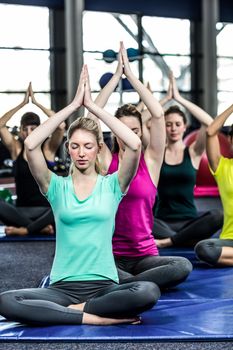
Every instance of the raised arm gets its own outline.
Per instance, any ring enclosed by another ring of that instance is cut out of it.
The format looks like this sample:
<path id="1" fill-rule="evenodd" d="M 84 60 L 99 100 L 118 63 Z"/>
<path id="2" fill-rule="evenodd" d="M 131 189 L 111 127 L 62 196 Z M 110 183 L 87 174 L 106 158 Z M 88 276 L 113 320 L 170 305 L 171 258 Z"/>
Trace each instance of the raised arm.
<path id="1" fill-rule="evenodd" d="M 47 115 L 49 117 L 50 117 L 56 113 L 52 110 L 47 108 L 37 101 L 35 97 L 31 82 L 30 81 L 29 88 L 29 93 L 31 98 L 31 102 L 36 105 L 39 109 L 41 109 L 43 113 Z"/>
<path id="2" fill-rule="evenodd" d="M 98 106 L 102 108 L 105 106 L 109 99 L 111 95 L 114 91 L 119 83 L 120 80 L 122 76 L 123 70 L 122 62 L 122 58 L 119 50 L 118 57 L 118 62 L 116 70 L 112 77 L 107 84 L 103 87 L 95 100 L 95 102 Z"/>
<path id="3" fill-rule="evenodd" d="M 0 134 L 3 144 L 6 146 L 10 153 L 13 160 L 16 159 L 17 156 L 19 152 L 19 143 L 9 131 L 6 125 L 7 123 L 15 114 L 17 112 L 27 104 L 28 104 L 29 100 L 29 89 L 30 83 L 25 93 L 23 101 L 15 107 L 4 114 L 0 119 Z"/>
<path id="4" fill-rule="evenodd" d="M 149 110 L 144 108 L 145 106 L 145 104 L 141 100 L 140 102 L 137 106 L 137 109 L 141 112 L 142 116 L 142 120 L 143 124 L 148 124 L 148 121 L 150 121 L 151 117 Z M 172 91 L 172 75 L 170 72 L 169 80 L 169 84 L 167 92 L 165 96 L 160 100 L 159 101 L 160 105 L 163 106 L 173 98 Z M 148 82 L 147 87 L 152 94 L 152 91 L 150 87 L 150 85 Z M 138 108 L 139 105 L 140 108 Z M 143 106 L 143 108 L 140 107 Z"/>
<path id="5" fill-rule="evenodd" d="M 121 52 L 119 50 L 118 57 L 118 62 L 116 70 L 112 77 L 109 81 L 100 92 L 95 100 L 95 104 L 102 108 L 105 106 L 114 90 L 115 90 L 121 78 L 123 71 Z M 107 145 L 104 143 L 102 129 L 101 130 L 101 125 L 98 118 L 92 113 L 88 112 L 87 117 L 94 119 L 97 123 L 99 127 L 100 140 L 101 139 L 103 143 L 103 145 L 99 157 L 101 167 L 103 171 L 103 172 L 107 173 L 108 170 L 111 163 L 112 158 L 112 154 Z M 89 79 L 88 76 L 87 79 Z"/>
<path id="6" fill-rule="evenodd" d="M 233 112 L 233 104 L 229 107 L 222 113 L 216 117 L 206 130 L 207 135 L 206 146 L 207 155 L 208 159 L 211 169 L 215 172 L 217 169 L 221 155 L 219 142 L 218 135 L 219 132 L 228 118 Z"/>
<path id="7" fill-rule="evenodd" d="M 169 82 L 168 89 L 166 95 L 158 102 L 162 105 L 160 106 L 164 106 L 167 103 L 172 100 L 173 96 L 172 86 L 173 76 L 172 72 L 170 70 L 169 77 Z"/>
<path id="8" fill-rule="evenodd" d="M 179 91 L 177 87 L 176 80 L 172 74 L 172 78 L 173 98 L 188 110 L 202 125 L 197 135 L 195 142 L 191 145 L 191 148 L 196 156 L 201 156 L 205 150 L 206 138 L 205 128 L 212 123 L 213 120 L 211 116 L 201 108 L 195 104 L 180 95 Z"/>
<path id="9" fill-rule="evenodd" d="M 101 108 L 96 103 L 92 101 L 91 96 L 88 75 L 87 67 L 84 66 L 86 77 L 84 101 L 84 105 L 88 110 L 89 112 L 93 114 L 108 126 L 115 136 L 121 139 L 125 146 L 125 150 L 123 156 L 123 158 L 118 171 L 119 182 L 121 187 L 122 192 L 125 192 L 129 185 L 137 170 L 138 165 L 141 151 L 141 142 L 137 135 L 118 119 L 113 116 L 109 113 Z"/>
<path id="10" fill-rule="evenodd" d="M 143 101 L 141 99 L 140 101 L 137 105 L 136 107 L 139 112 L 142 113 L 145 109 L 145 105 Z M 150 88 L 150 84 L 151 83 L 147 82 L 146 86 L 148 90 L 152 93 L 151 86 Z"/>
<path id="11" fill-rule="evenodd" d="M 211 116 L 201 108 L 195 104 L 185 98 L 181 96 L 177 87 L 176 80 L 172 74 L 172 84 L 173 94 L 173 98 L 187 109 L 198 121 L 206 126 L 210 125 L 211 124 L 213 120 Z"/>
<path id="12" fill-rule="evenodd" d="M 61 144 L 62 144 L 66 128 L 66 123 L 64 122 L 62 122 L 56 129 L 48 139 L 43 147 L 45 155 L 47 160 L 54 161 L 55 156 L 58 149 Z"/>
<path id="13" fill-rule="evenodd" d="M 63 140 L 65 130 L 66 126 L 65 122 L 62 122 L 49 138 L 46 141 L 43 148 L 45 155 L 46 159 L 54 162 L 54 158 L 57 151 Z M 32 86 L 31 82 L 29 85 L 29 93 L 31 98 L 31 102 L 35 105 L 48 117 L 50 117 L 56 113 L 51 109 L 47 108 L 36 100 Z"/>
<path id="14" fill-rule="evenodd" d="M 169 82 L 168 89 L 166 94 L 159 102 L 162 107 L 171 100 L 172 100 L 173 96 L 172 87 L 172 72 L 170 72 L 169 78 Z M 144 109 L 145 105 L 142 100 L 141 102 L 137 105 L 137 109 L 142 113 L 142 122 L 146 124 L 151 118 L 151 115 L 148 109 Z M 152 91 L 150 87 L 150 85 L 148 82 L 147 87 L 152 94 Z"/>
<path id="15" fill-rule="evenodd" d="M 47 167 L 41 148 L 42 143 L 55 131 L 57 127 L 76 111 L 81 106 L 83 102 L 84 92 L 84 70 L 83 68 L 80 77 L 79 83 L 76 94 L 72 102 L 66 107 L 58 112 L 54 114 L 42 124 L 37 127 L 25 140 L 25 145 L 29 166 L 32 173 L 39 186 L 43 193 L 47 192 L 50 180 L 51 174 L 50 170 Z"/>
<path id="16" fill-rule="evenodd" d="M 118 59 L 118 64 L 115 72 L 112 77 L 107 84 L 103 87 L 95 100 L 95 102 L 98 106 L 102 108 L 105 106 L 109 99 L 111 95 L 114 91 L 119 83 L 120 80 L 123 72 L 122 60 L 121 53 L 119 50 Z M 87 116 L 88 117 L 94 119 L 98 124 L 99 122 L 99 121 L 97 117 L 93 114 L 89 112 Z"/>
<path id="17" fill-rule="evenodd" d="M 145 160 L 151 177 L 155 185 L 157 185 L 161 166 L 163 159 L 165 145 L 166 135 L 165 130 L 164 113 L 162 107 L 153 95 L 132 72 L 130 66 L 126 50 L 122 42 L 121 44 L 121 49 L 123 64 L 124 73 L 131 84 L 138 93 L 141 99 L 145 104 L 151 116 L 150 135 L 150 139 L 145 151 Z"/>

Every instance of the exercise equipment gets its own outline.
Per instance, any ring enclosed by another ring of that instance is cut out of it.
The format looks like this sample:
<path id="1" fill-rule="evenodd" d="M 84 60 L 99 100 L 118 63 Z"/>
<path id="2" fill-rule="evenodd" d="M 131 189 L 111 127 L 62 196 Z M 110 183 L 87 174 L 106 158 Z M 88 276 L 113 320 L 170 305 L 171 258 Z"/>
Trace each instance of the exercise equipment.
<path id="1" fill-rule="evenodd" d="M 117 52 L 111 49 L 108 49 L 103 52 L 103 60 L 108 63 L 111 63 L 117 60 Z M 130 48 L 132 47 L 126 49 L 128 57 L 128 58 L 130 62 L 137 60 L 139 57 L 139 50 L 134 48 Z"/>
<path id="2" fill-rule="evenodd" d="M 103 74 L 100 79 L 99 82 L 100 87 L 102 88 L 106 87 L 105 86 L 109 81 L 112 77 L 113 75 L 113 73 L 108 72 L 104 74 Z"/>
<path id="3" fill-rule="evenodd" d="M 99 81 L 99 84 L 101 88 L 104 88 L 107 83 L 109 82 L 113 75 L 113 73 L 109 72 L 105 72 L 101 77 Z M 121 81 L 121 89 L 124 91 L 130 91 L 134 90 L 133 86 L 131 84 L 128 80 L 127 78 L 122 78 Z"/>
<path id="4" fill-rule="evenodd" d="M 105 50 L 103 53 L 103 58 L 105 62 L 110 63 L 111 63 L 117 59 L 117 53 L 113 50 L 111 49 L 107 49 L 109 50 Z"/>
<path id="5" fill-rule="evenodd" d="M 128 58 L 130 62 L 137 60 L 139 57 L 139 50 L 134 48 L 127 48 L 126 52 L 127 51 Z"/>
<path id="6" fill-rule="evenodd" d="M 134 90 L 133 86 L 131 84 L 128 80 L 127 78 L 123 78 L 122 81 L 122 90 L 125 91 L 130 91 Z"/>
<path id="7" fill-rule="evenodd" d="M 0 198 L 4 200 L 6 202 L 12 204 L 13 202 L 12 195 L 11 191 L 6 188 L 0 188 Z"/>

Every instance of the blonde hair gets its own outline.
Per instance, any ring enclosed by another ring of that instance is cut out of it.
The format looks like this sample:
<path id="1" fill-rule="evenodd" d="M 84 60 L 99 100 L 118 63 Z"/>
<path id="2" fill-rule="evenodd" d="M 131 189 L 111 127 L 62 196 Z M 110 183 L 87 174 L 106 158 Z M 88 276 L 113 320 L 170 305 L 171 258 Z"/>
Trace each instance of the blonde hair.
<path id="1" fill-rule="evenodd" d="M 75 131 L 79 129 L 85 130 L 91 133 L 95 136 L 97 143 L 97 144 L 100 148 L 101 140 L 98 124 L 92 119 L 91 118 L 83 117 L 79 117 L 78 119 L 71 123 L 68 129 L 67 134 L 67 139 L 66 143 L 67 145 L 69 141 Z M 102 172 L 101 169 L 99 161 L 97 156 L 95 164 L 95 169 L 98 174 Z M 71 164 L 69 172 L 71 175 L 73 168 L 73 164 Z"/>

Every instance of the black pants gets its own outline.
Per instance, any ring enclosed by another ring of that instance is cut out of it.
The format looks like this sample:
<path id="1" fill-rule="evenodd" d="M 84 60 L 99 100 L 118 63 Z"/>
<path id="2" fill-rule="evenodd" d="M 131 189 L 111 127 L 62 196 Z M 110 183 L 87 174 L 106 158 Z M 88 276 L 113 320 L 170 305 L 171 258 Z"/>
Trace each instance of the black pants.
<path id="1" fill-rule="evenodd" d="M 225 247 L 232 247 L 233 249 L 233 239 L 207 239 L 197 243 L 195 247 L 195 252 L 197 257 L 201 260 L 213 266 L 217 265 L 219 259 L 222 252 L 222 248 Z"/>
<path id="2" fill-rule="evenodd" d="M 161 288 L 165 288 L 172 287 L 184 281 L 188 276 L 192 270 L 192 266 L 191 262 L 187 259 L 183 257 L 151 256 L 133 258 L 131 257 L 117 257 L 116 255 L 115 259 L 116 265 L 118 269 L 118 272 L 120 283 L 126 283 L 134 281 L 150 281 L 155 283 Z"/>
<path id="3" fill-rule="evenodd" d="M 88 282 L 62 282 L 56 283 L 46 288 L 23 289 L 4 292 L 0 294 L 0 314 L 9 320 L 35 325 L 82 324 L 83 312 L 66 307 L 72 304 L 77 304 L 85 302 L 84 312 L 104 317 L 115 318 L 125 318 L 134 317 L 143 312 L 153 307 L 156 303 L 160 296 L 160 292 L 158 286 L 151 282 L 134 282 L 120 285 L 109 281 L 92 281 Z"/>
<path id="4" fill-rule="evenodd" d="M 50 224 L 54 226 L 54 218 L 52 210 L 50 207 L 18 207 L 8 203 L 0 199 L 0 221 L 5 225 L 9 226 L 22 227 L 27 227 L 29 234 L 33 234 L 38 233 L 45 227 Z"/>
<path id="5" fill-rule="evenodd" d="M 203 213 L 200 213 L 198 217 L 193 219 L 187 220 L 175 220 L 165 221 L 155 217 L 153 232 L 155 239 L 161 239 L 170 237 L 172 241 L 174 246 L 183 246 L 188 245 L 191 243 L 195 244 L 199 241 L 210 237 L 216 232 L 222 228 L 223 222 L 223 211 L 218 209 L 214 209 Z"/>

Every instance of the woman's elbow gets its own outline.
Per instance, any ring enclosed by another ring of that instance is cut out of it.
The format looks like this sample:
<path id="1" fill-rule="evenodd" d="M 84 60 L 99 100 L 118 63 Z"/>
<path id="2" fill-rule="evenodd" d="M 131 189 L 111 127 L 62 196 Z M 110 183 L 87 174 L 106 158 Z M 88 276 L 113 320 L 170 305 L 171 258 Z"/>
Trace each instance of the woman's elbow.
<path id="1" fill-rule="evenodd" d="M 67 123 L 63 122 L 60 124 L 59 125 L 57 129 L 58 130 L 61 132 L 65 132 L 66 128 L 66 124 Z"/>
<path id="2" fill-rule="evenodd" d="M 29 135 L 24 141 L 24 145 L 26 150 L 28 151 L 32 151 L 34 149 L 32 141 L 31 142 Z"/>
<path id="3" fill-rule="evenodd" d="M 132 149 L 136 152 L 141 152 L 142 145 L 142 141 L 138 138 L 138 139 L 135 143 L 134 149 Z"/>
<path id="4" fill-rule="evenodd" d="M 164 119 L 164 110 L 161 108 L 160 112 L 158 114 L 158 118 L 160 119 Z"/>
<path id="5" fill-rule="evenodd" d="M 164 112 L 162 108 L 160 110 L 156 111 L 157 112 L 152 114 L 152 120 L 154 117 L 155 121 L 157 119 L 158 120 L 159 119 L 163 119 L 164 117 Z"/>
<path id="6" fill-rule="evenodd" d="M 214 133 L 210 124 L 207 128 L 206 126 L 206 136 L 209 137 L 210 137 L 214 135 Z"/>

